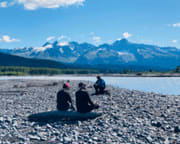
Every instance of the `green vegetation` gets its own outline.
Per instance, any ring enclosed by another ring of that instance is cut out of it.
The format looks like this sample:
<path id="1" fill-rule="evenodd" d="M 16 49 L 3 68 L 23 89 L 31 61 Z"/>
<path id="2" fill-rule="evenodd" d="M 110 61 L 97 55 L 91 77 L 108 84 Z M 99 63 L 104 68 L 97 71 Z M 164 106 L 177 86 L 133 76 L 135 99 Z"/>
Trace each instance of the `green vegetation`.
<path id="1" fill-rule="evenodd" d="M 175 73 L 180 73 L 180 66 L 177 66 L 179 67 L 175 67 L 177 68 L 172 71 Z"/>
<path id="2" fill-rule="evenodd" d="M 180 73 L 180 66 L 175 69 L 175 70 L 163 72 L 157 71 L 155 71 L 151 69 L 148 71 L 134 71 L 130 69 L 125 69 L 121 70 L 115 69 L 114 70 L 110 69 L 111 70 L 105 69 L 89 69 L 80 69 L 70 68 L 72 69 L 62 68 L 64 69 L 53 68 L 29 67 L 11 66 L 0 66 L 0 76 L 5 76 L 3 75 L 10 76 L 19 76 L 36 75 L 54 75 L 71 74 L 108 74 L 135 74 L 136 76 L 153 75 L 162 75 L 167 74 Z"/>
<path id="3" fill-rule="evenodd" d="M 39 68 L 23 67 L 7 66 L 0 66 L 0 75 L 16 76 L 33 75 L 52 75 L 69 74 L 95 74 L 99 73 L 99 71 L 94 69 L 91 70 L 87 69 L 63 69 L 47 68 Z"/>
<path id="4" fill-rule="evenodd" d="M 37 67 L 39 68 L 33 67 L 29 67 L 11 66 L 0 66 L 0 76 L 4 75 L 11 76 L 18 76 L 35 75 L 53 75 L 70 74 L 101 74 L 99 73 L 108 74 L 131 74 L 136 73 L 131 70 L 127 69 L 121 70 L 116 70 L 98 69 L 100 70 L 91 68 L 89 69 L 74 69 L 76 68 L 70 69 L 65 69 L 49 68 L 45 68 Z"/>

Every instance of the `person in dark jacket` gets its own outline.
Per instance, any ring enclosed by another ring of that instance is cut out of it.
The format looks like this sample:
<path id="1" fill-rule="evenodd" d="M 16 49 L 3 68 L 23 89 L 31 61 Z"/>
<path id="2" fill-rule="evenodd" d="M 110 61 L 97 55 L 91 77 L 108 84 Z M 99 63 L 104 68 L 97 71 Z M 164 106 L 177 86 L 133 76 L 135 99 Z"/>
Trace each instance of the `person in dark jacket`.
<path id="1" fill-rule="evenodd" d="M 86 87 L 85 89 L 86 85 L 83 83 L 79 83 L 79 89 L 76 93 L 76 103 L 77 111 L 81 113 L 87 113 L 93 110 L 94 109 L 98 109 L 99 107 L 98 105 L 93 103 L 91 100 L 87 91 L 85 91 Z"/>
<path id="2" fill-rule="evenodd" d="M 95 94 L 104 94 L 104 91 L 106 87 L 105 81 L 99 76 L 97 76 L 97 80 L 95 84 L 94 83 L 94 87 L 96 92 Z"/>
<path id="3" fill-rule="evenodd" d="M 63 89 L 58 92 L 57 95 L 57 109 L 60 111 L 66 111 L 71 108 L 72 109 L 74 110 L 73 103 L 72 105 L 72 100 L 69 93 L 68 92 L 68 91 L 70 87 L 68 83 L 64 83 L 66 84 L 63 84 Z"/>

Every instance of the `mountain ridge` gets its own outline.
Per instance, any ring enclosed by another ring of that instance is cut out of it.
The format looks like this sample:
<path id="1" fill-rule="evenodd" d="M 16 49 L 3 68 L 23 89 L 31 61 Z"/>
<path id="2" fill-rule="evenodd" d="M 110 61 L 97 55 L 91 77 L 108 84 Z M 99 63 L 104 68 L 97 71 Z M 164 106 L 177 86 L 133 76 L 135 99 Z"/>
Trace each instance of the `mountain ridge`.
<path id="1" fill-rule="evenodd" d="M 130 66 L 145 66 L 151 68 L 166 70 L 174 69 L 176 66 L 180 65 L 180 50 L 174 47 L 160 47 L 155 45 L 139 44 L 134 43 L 130 42 L 126 39 L 118 40 L 111 44 L 106 43 L 96 46 L 89 43 L 80 43 L 73 41 L 68 43 L 55 41 L 54 43 L 47 42 L 41 47 L 17 48 L 19 49 L 6 50 L 0 49 L 0 52 L 31 58 L 54 60 L 59 62 L 72 64 L 77 65 L 89 65 L 93 66 L 100 65 L 109 65 L 110 68 L 112 64 L 113 65 L 117 65 L 117 68 L 123 65 Z"/>
<path id="2" fill-rule="evenodd" d="M 26 58 L 18 56 L 8 55 L 10 54 L 5 54 L 0 52 L 0 66 L 16 66 L 31 67 L 35 67 L 50 68 L 59 68 L 59 69 L 63 68 L 67 68 L 67 66 L 66 65 L 59 62 L 54 61 L 50 60 L 36 59 Z"/>

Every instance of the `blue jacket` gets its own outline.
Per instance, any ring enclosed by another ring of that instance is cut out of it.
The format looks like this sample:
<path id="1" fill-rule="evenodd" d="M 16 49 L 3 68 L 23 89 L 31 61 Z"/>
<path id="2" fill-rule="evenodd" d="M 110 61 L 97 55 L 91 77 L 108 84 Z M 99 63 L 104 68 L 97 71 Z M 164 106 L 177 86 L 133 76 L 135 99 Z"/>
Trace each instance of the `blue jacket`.
<path id="1" fill-rule="evenodd" d="M 105 81 L 102 79 L 100 79 L 96 81 L 96 85 L 104 88 L 106 87 Z"/>

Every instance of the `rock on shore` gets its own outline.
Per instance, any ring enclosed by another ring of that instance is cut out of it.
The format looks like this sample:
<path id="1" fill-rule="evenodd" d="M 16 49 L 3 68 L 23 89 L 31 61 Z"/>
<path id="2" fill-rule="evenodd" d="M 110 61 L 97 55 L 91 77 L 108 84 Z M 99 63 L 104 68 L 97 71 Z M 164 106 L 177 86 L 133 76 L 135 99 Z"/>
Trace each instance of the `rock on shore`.
<path id="1" fill-rule="evenodd" d="M 17 143 L 18 144 L 25 143 L 29 144 L 33 143 L 44 144 L 70 143 L 77 144 L 79 143 L 84 144 L 89 143 L 87 144 L 105 143 L 109 144 L 114 143 L 129 143 L 133 144 L 138 143 L 142 144 L 146 143 L 153 144 L 180 144 L 180 97 L 178 96 L 164 95 L 152 93 L 147 93 L 116 88 L 110 86 L 106 89 L 110 90 L 111 96 L 105 95 L 91 96 L 91 100 L 100 104 L 100 108 L 95 111 L 103 113 L 103 116 L 93 120 L 81 121 L 61 121 L 50 123 L 37 123 L 28 121 L 27 117 L 31 114 L 48 111 L 56 110 L 56 95 L 58 91 L 62 87 L 63 81 L 33 80 L 4 80 L 0 82 L 0 143 L 5 144 Z M 79 81 L 70 81 L 71 91 L 73 101 L 75 104 L 75 94 Z M 94 93 L 91 82 L 84 82 L 88 85 L 88 90 L 90 94 Z"/>

